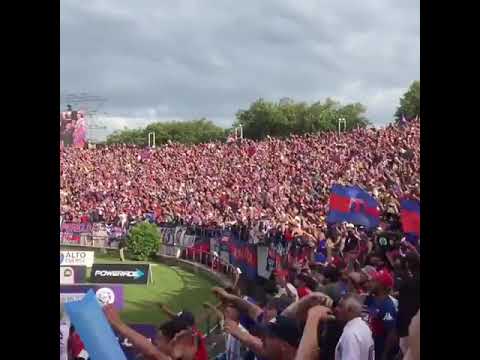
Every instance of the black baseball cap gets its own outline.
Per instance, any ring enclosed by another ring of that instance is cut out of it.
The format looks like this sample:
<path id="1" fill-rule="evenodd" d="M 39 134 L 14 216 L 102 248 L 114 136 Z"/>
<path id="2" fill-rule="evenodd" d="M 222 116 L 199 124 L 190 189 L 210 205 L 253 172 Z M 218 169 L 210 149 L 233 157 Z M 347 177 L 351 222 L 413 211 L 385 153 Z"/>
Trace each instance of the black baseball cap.
<path id="1" fill-rule="evenodd" d="M 177 314 L 177 319 L 184 322 L 185 323 L 189 326 L 194 326 L 195 324 L 195 320 L 194 316 L 191 312 L 184 310 Z"/>
<path id="2" fill-rule="evenodd" d="M 275 318 L 266 325 L 265 334 L 270 337 L 274 337 L 286 342 L 293 347 L 298 348 L 302 337 L 302 331 L 295 320 L 288 318 L 284 316 L 278 316 Z"/>

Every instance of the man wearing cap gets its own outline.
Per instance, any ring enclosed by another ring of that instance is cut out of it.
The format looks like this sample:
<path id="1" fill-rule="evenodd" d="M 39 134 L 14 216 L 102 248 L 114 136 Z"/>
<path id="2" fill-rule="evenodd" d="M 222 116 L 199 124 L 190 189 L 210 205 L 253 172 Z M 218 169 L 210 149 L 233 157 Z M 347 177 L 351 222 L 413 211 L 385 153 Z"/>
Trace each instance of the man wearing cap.
<path id="1" fill-rule="evenodd" d="M 302 336 L 302 332 L 295 320 L 280 315 L 261 326 L 262 339 L 241 331 L 238 327 L 232 326 L 226 327 L 225 330 L 238 339 L 246 346 L 250 348 L 255 354 L 259 358 L 266 360 L 294 360 Z"/>
<path id="2" fill-rule="evenodd" d="M 389 295 L 390 291 L 394 284 L 392 275 L 386 271 L 378 271 L 372 278 L 372 289 L 370 294 L 365 301 L 365 305 L 367 308 L 366 320 L 369 324 L 372 331 L 375 345 L 375 360 L 387 360 L 394 345 L 390 341 L 392 332 L 394 333 L 396 324 L 397 314 L 396 306 Z"/>
<path id="3" fill-rule="evenodd" d="M 249 302 L 237 296 L 228 293 L 223 289 L 215 286 L 211 291 L 224 303 L 231 303 L 243 314 L 248 316 L 253 322 L 252 326 L 247 329 L 250 333 L 241 330 L 240 326 L 234 326 L 229 322 L 224 330 L 239 340 L 245 346 L 251 350 L 256 356 L 258 360 L 268 359 L 264 355 L 263 344 L 262 340 L 258 337 L 251 334 L 258 335 L 264 330 L 265 323 L 266 324 L 279 315 L 291 304 L 291 300 L 285 297 L 271 299 L 263 309 L 257 305 Z"/>
<path id="4" fill-rule="evenodd" d="M 201 332 L 196 326 L 196 322 L 193 313 L 187 310 L 183 310 L 178 313 L 175 313 L 164 304 L 159 303 L 159 307 L 173 320 L 177 319 L 182 322 L 186 324 L 192 331 L 194 336 L 195 336 L 198 349 L 195 356 L 195 360 L 204 360 L 208 359 L 208 355 L 206 347 L 205 336 Z"/>
<path id="5" fill-rule="evenodd" d="M 190 359 L 194 360 L 198 358 L 199 351 L 197 337 L 186 322 L 179 317 L 168 321 L 160 326 L 159 330 L 155 339 L 151 341 L 144 336 L 128 326 L 121 320 L 116 309 L 111 304 L 105 306 L 103 310 L 106 318 L 112 327 L 117 333 L 125 338 L 128 338 L 130 342 L 137 351 L 147 359 L 154 360 Z M 200 359 L 206 360 L 207 356 Z"/>

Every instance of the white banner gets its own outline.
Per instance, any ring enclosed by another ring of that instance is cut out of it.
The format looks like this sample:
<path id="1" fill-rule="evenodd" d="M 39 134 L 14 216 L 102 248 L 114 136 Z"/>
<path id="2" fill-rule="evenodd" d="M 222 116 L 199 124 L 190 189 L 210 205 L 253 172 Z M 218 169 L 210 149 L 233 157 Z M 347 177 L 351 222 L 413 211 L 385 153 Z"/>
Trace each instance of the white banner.
<path id="1" fill-rule="evenodd" d="M 220 251 L 220 258 L 224 263 L 229 264 L 230 264 L 230 254 L 228 252 L 224 251 Z"/>
<path id="2" fill-rule="evenodd" d="M 74 269 L 70 267 L 60 267 L 60 284 L 66 284 L 64 285 L 74 284 Z"/>
<path id="3" fill-rule="evenodd" d="M 264 246 L 257 246 L 257 271 L 258 275 L 266 279 L 269 279 L 271 275 L 271 271 L 267 270 L 267 264 L 268 252 L 269 248 Z"/>
<path id="4" fill-rule="evenodd" d="M 83 266 L 92 267 L 94 262 L 94 251 L 60 251 L 60 266 Z"/>
<path id="5" fill-rule="evenodd" d="M 85 295 L 85 293 L 60 293 L 60 302 L 63 303 L 67 303 L 71 302 L 78 301 L 82 300 Z"/>

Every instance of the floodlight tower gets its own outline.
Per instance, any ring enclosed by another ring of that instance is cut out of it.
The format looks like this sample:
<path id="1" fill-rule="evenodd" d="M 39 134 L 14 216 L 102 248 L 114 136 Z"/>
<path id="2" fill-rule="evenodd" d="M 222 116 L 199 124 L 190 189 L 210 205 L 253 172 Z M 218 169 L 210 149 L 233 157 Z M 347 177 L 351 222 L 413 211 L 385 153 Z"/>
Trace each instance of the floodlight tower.
<path id="1" fill-rule="evenodd" d="M 65 105 L 70 107 L 69 111 L 73 109 L 79 110 L 85 112 L 85 117 L 87 132 L 87 141 L 96 141 L 93 131 L 104 130 L 108 127 L 98 122 L 98 113 L 107 100 L 106 98 L 100 96 L 92 95 L 83 91 L 82 93 L 67 93 L 61 94 L 60 103 L 61 111 L 64 111 Z M 106 116 L 106 113 L 102 114 Z"/>

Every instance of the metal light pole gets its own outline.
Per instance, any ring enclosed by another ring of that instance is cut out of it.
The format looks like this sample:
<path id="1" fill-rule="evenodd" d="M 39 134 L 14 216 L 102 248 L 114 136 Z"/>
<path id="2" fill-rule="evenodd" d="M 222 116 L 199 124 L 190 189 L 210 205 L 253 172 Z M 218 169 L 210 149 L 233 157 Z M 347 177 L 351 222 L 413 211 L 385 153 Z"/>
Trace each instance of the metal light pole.
<path id="1" fill-rule="evenodd" d="M 155 148 L 155 132 L 152 132 L 148 133 L 148 146 L 154 148 Z"/>
<path id="2" fill-rule="evenodd" d="M 341 126 L 342 124 L 345 132 L 346 130 L 346 119 L 342 117 L 338 119 L 338 131 L 340 135 L 341 131 Z"/>

